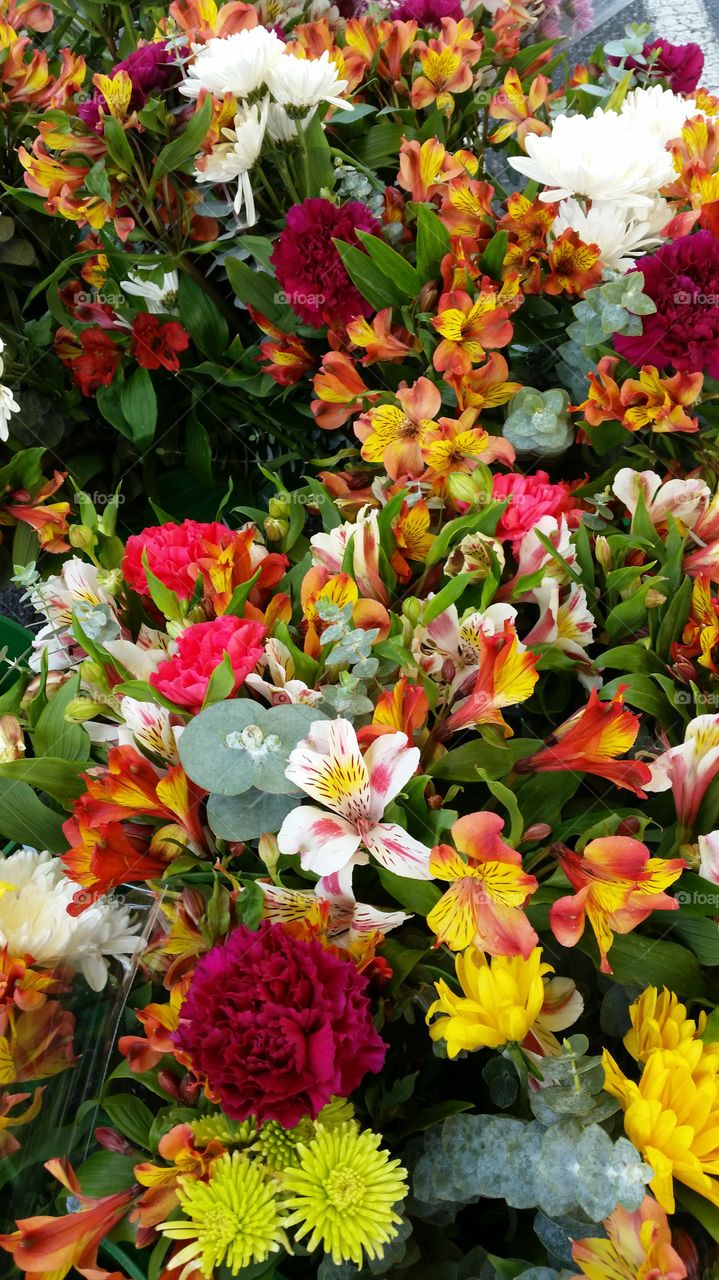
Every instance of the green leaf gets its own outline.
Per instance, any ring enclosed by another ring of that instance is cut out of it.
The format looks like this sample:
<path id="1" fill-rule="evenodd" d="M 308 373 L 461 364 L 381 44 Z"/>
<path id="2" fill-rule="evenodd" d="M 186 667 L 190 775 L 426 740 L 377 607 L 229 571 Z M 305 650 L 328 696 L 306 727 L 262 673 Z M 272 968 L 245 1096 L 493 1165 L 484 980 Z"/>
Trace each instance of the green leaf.
<path id="1" fill-rule="evenodd" d="M 383 886 L 396 902 L 407 911 L 426 917 L 442 896 L 440 889 L 431 882 L 415 880 L 400 876 L 380 866 L 378 870 L 379 879 Z"/>
<path id="2" fill-rule="evenodd" d="M 178 303 L 180 319 L 193 341 L 208 358 L 220 360 L 225 354 L 229 343 L 229 331 L 227 322 L 219 309 L 197 282 L 186 273 L 182 273 L 179 280 Z"/>
<path id="3" fill-rule="evenodd" d="M 650 985 L 681 991 L 683 998 L 696 998 L 706 994 L 706 987 L 697 958 L 685 947 L 677 943 L 650 937 L 635 932 L 622 936 L 616 935 L 608 956 L 614 981 L 627 985 Z M 594 958 L 599 958 L 596 946 L 586 933 L 579 944 L 580 948 Z"/>
<path id="4" fill-rule="evenodd" d="M 212 99 L 209 94 L 202 106 L 198 108 L 181 135 L 165 146 L 160 153 L 153 169 L 148 194 L 149 199 L 153 196 L 157 185 L 163 177 L 182 168 L 188 160 L 197 154 L 208 131 L 212 115 L 213 105 Z"/>
<path id="5" fill-rule="evenodd" d="M 489 242 L 479 259 L 479 265 L 482 272 L 495 280 L 499 280 L 507 251 L 509 238 L 507 231 L 497 231 Z"/>
<path id="6" fill-rule="evenodd" d="M 135 1157 L 105 1150 L 101 1150 L 93 1153 L 76 1171 L 83 1194 L 93 1197 L 103 1197 L 131 1187 L 134 1182 L 134 1167 L 137 1162 Z"/>
<path id="7" fill-rule="evenodd" d="M 678 1205 L 682 1207 L 701 1224 L 714 1241 L 719 1242 L 719 1208 L 702 1196 L 679 1183 L 675 1182 L 675 1189 Z"/>
<path id="8" fill-rule="evenodd" d="M 276 324 L 287 332 L 292 332 L 296 326 L 296 322 L 290 309 L 284 301 L 284 296 L 275 277 L 267 272 L 253 269 L 245 262 L 234 258 L 227 258 L 224 267 L 230 284 L 236 296 L 247 306 L 251 307 Z"/>
<path id="9" fill-rule="evenodd" d="M 169 620 L 178 621 L 182 620 L 182 610 L 176 593 L 166 586 L 150 569 L 147 553 L 144 549 L 142 555 L 142 563 L 150 593 L 153 602 L 164 616 Z"/>
<path id="10" fill-rule="evenodd" d="M 446 610 L 459 599 L 474 579 L 473 574 L 469 573 L 460 573 L 453 578 L 425 605 L 422 615 L 423 624 L 427 625 Z"/>
<path id="11" fill-rule="evenodd" d="M 451 750 L 434 761 L 428 768 L 428 772 L 432 777 L 453 782 L 477 782 L 483 773 L 486 779 L 504 777 L 511 773 L 518 759 L 532 754 L 538 749 L 535 741 L 516 739 L 506 741 L 506 746 L 500 748 L 480 739 L 478 739 Z"/>
<path id="12" fill-rule="evenodd" d="M 478 771 L 481 778 L 492 794 L 505 808 L 510 818 L 510 828 L 507 839 L 515 847 L 520 840 L 524 829 L 524 822 L 514 792 L 497 780 L 492 780 L 482 771 Z"/>
<path id="13" fill-rule="evenodd" d="M 154 438 L 157 421 L 157 400 L 153 384 L 148 369 L 139 366 L 122 384 L 120 392 L 120 406 L 125 420 L 130 428 L 132 440 L 140 451 L 144 452 L 151 444 Z"/>
<path id="14" fill-rule="evenodd" d="M 319 196 L 323 189 L 332 190 L 335 180 L 335 173 L 328 138 L 324 126 L 321 112 L 317 110 L 313 113 L 309 126 L 303 131 L 303 145 L 306 150 L 306 172 L 310 179 L 311 190 L 306 190 L 306 197 Z M 335 116 L 342 117 L 346 113 L 338 111 Z"/>
<path id="15" fill-rule="evenodd" d="M 109 179 L 105 166 L 104 160 L 99 160 L 91 167 L 86 176 L 84 184 L 86 189 L 92 194 L 109 203 L 111 202 L 112 196 Z"/>
<path id="16" fill-rule="evenodd" d="M 20 844 L 26 844 L 37 849 L 59 853 L 67 850 L 68 844 L 62 832 L 63 817 L 42 802 L 28 783 L 0 777 L 0 834 Z"/>
<path id="17" fill-rule="evenodd" d="M 134 167 L 134 153 L 120 122 L 112 117 L 106 116 L 103 123 L 103 139 L 107 147 L 111 160 L 124 173 L 130 174 Z"/>
<path id="18" fill-rule="evenodd" d="M 671 596 L 662 609 L 660 622 L 656 632 L 653 647 L 660 658 L 669 659 L 672 645 L 676 638 L 680 637 L 688 618 L 690 609 L 693 584 L 692 579 L 687 577 L 682 582 L 678 589 Z"/>
<path id="19" fill-rule="evenodd" d="M 406 301 L 405 291 L 396 287 L 393 282 L 368 254 L 355 246 L 336 239 L 334 243 L 340 255 L 344 266 L 350 278 L 364 298 L 377 310 L 403 305 Z"/>
<path id="20" fill-rule="evenodd" d="M 103 1098 L 102 1107 L 109 1117 L 113 1127 L 139 1147 L 149 1150 L 149 1135 L 153 1122 L 153 1114 L 143 1102 L 130 1094 L 113 1094 Z"/>
<path id="21" fill-rule="evenodd" d="M 235 681 L 235 675 L 229 653 L 225 651 L 222 660 L 212 671 L 203 702 L 203 710 L 230 697 L 234 689 Z"/>
<path id="22" fill-rule="evenodd" d="M 417 270 L 421 284 L 438 278 L 442 258 L 450 251 L 450 236 L 447 228 L 430 205 L 420 204 L 417 210 Z"/>
<path id="23" fill-rule="evenodd" d="M 81 725 L 68 722 L 65 718 L 65 713 L 69 703 L 79 695 L 80 685 L 80 677 L 78 673 L 69 680 L 51 697 L 36 723 L 32 736 L 33 748 L 36 757 L 58 757 L 66 761 L 87 761 L 90 754 L 90 740 L 86 730 Z"/>
<path id="24" fill-rule="evenodd" d="M 422 283 L 418 271 L 406 259 L 383 240 L 369 233 L 358 230 L 357 235 L 372 260 L 384 274 L 391 279 L 399 291 L 416 300 Z"/>
<path id="25" fill-rule="evenodd" d="M 48 756 L 12 760 L 0 763 L 0 778 L 9 779 L 28 784 L 46 793 L 63 804 L 81 794 L 86 788 L 79 774 L 94 766 L 93 762 L 87 759 L 80 761 Z"/>
<path id="26" fill-rule="evenodd" d="M 225 611 L 225 616 L 230 615 L 232 616 L 243 617 L 246 603 L 252 589 L 259 579 L 261 572 L 261 568 L 258 568 L 254 575 L 245 582 L 238 585 L 234 590 L 229 603 Z"/>

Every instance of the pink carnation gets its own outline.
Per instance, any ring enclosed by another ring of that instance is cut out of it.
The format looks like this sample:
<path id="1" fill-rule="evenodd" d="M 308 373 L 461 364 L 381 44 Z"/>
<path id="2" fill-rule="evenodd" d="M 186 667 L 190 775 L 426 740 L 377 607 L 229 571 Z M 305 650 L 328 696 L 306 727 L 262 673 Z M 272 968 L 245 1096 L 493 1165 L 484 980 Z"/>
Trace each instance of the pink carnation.
<path id="1" fill-rule="evenodd" d="M 352 962 L 316 941 L 296 938 L 279 925 L 264 920 L 256 933 L 240 925 L 222 945 L 216 946 L 199 961 L 180 1013 L 179 1028 L 172 1038 L 177 1048 L 189 1056 L 194 1071 L 206 1080 L 228 1117 L 239 1122 L 253 1115 L 260 1123 L 273 1120 L 290 1129 L 305 1116 L 316 1117 L 332 1096 L 347 1097 L 359 1084 L 366 1073 L 380 1071 L 386 1049 L 372 1022 L 366 977 L 359 974 Z"/>
<path id="2" fill-rule="evenodd" d="M 290 306 L 305 323 L 314 326 L 345 326 L 356 316 L 370 316 L 374 310 L 352 283 L 345 269 L 339 252 L 334 243 L 336 239 L 361 248 L 356 232 L 360 230 L 377 234 L 381 227 L 368 207 L 361 202 L 350 201 L 338 207 L 325 198 L 311 198 L 291 207 L 270 259 L 278 282 Z"/>
<path id="3" fill-rule="evenodd" d="M 179 524 L 169 523 L 144 529 L 140 534 L 130 536 L 127 541 L 122 566 L 123 575 L 133 590 L 142 595 L 150 594 L 142 558 L 145 551 L 150 570 L 166 586 L 175 592 L 180 599 L 187 599 L 192 595 L 199 568 L 217 546 L 225 547 L 238 537 L 237 533 L 221 523 L 203 523 L 188 519 Z"/>
<path id="4" fill-rule="evenodd" d="M 177 652 L 169 659 L 161 663 L 150 677 L 150 684 L 168 700 L 193 712 L 199 711 L 204 701 L 212 674 L 228 655 L 235 679 L 231 693 L 236 692 L 262 656 L 266 628 L 260 623 L 226 614 L 211 621 L 194 624 L 183 631 L 177 642 Z"/>
<path id="5" fill-rule="evenodd" d="M 493 497 L 499 501 L 508 500 L 508 504 L 497 526 L 496 537 L 503 541 L 511 541 L 513 550 L 517 549 L 524 535 L 535 526 L 542 517 L 548 515 L 557 517 L 561 514 L 569 515 L 571 524 L 576 511 L 569 485 L 564 482 L 552 483 L 547 473 L 540 470 L 531 475 L 516 473 L 496 474 L 493 478 Z"/>

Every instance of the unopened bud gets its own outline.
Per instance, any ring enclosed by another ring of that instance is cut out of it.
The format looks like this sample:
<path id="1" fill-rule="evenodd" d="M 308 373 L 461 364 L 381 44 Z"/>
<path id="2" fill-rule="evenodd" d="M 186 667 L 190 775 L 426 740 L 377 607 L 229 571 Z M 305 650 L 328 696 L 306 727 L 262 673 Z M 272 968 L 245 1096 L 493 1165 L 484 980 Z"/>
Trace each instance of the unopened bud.
<path id="1" fill-rule="evenodd" d="M 653 588 L 650 588 L 647 593 L 645 598 L 645 602 L 647 609 L 650 609 L 659 607 L 667 601 L 667 596 L 658 591 Z"/>
<path id="2" fill-rule="evenodd" d="M 270 516 L 264 520 L 263 525 L 264 531 L 268 541 L 273 542 L 281 541 L 286 535 L 289 529 L 289 524 L 287 520 L 276 518 Z"/>
<path id="3" fill-rule="evenodd" d="M 417 626 L 420 620 L 421 610 L 421 602 L 415 597 L 409 597 L 403 601 L 402 608 L 402 614 L 413 628 Z"/>
<path id="4" fill-rule="evenodd" d="M 163 1091 L 179 1101 L 181 1099 L 180 1088 L 177 1078 L 172 1072 L 165 1070 L 161 1070 L 158 1074 L 157 1081 L 158 1085 L 163 1089 Z"/>
<path id="5" fill-rule="evenodd" d="M 65 709 L 64 719 L 71 723 L 83 723 L 107 712 L 107 708 L 104 704 L 87 697 L 80 696 L 71 700 Z"/>
<path id="6" fill-rule="evenodd" d="M 534 842 L 546 839 L 551 835 L 552 830 L 551 826 L 545 823 L 539 822 L 530 825 L 524 832 L 523 837 L 523 842 Z"/>
<path id="7" fill-rule="evenodd" d="M 481 490 L 471 475 L 463 472 L 450 473 L 447 479 L 447 490 L 453 501 L 472 505 L 477 502 Z"/>
<path id="8" fill-rule="evenodd" d="M 60 688 L 73 674 L 71 670 L 65 671 L 51 671 L 47 672 L 44 686 L 46 694 L 50 696 Z M 23 708 L 37 696 L 43 686 L 42 676 L 38 675 L 31 679 L 24 692 L 21 704 Z"/>
<path id="9" fill-rule="evenodd" d="M 434 282 L 427 282 L 422 287 L 419 294 L 419 308 L 421 312 L 430 313 L 434 312 L 438 300 L 439 294 L 438 288 Z"/>
<path id="10" fill-rule="evenodd" d="M 109 687 L 105 670 L 102 664 L 91 659 L 87 659 L 81 665 L 80 670 L 83 682 L 89 687 L 99 689 L 103 691 L 109 691 Z"/>
<path id="11" fill-rule="evenodd" d="M 23 732 L 17 717 L 11 714 L 1 714 L 0 719 L 0 762 L 4 763 L 22 758 L 25 748 Z"/>
<path id="12" fill-rule="evenodd" d="M 105 1149 L 118 1154 L 127 1154 L 131 1152 L 132 1148 L 130 1143 L 120 1134 L 116 1131 L 108 1127 L 99 1126 L 94 1132 L 94 1136 L 99 1145 Z"/>
<path id="13" fill-rule="evenodd" d="M 268 508 L 268 513 L 271 518 L 284 518 L 289 516 L 290 512 L 290 505 L 286 500 L 275 497 L 269 499 Z"/>
<path id="14" fill-rule="evenodd" d="M 94 531 L 85 525 L 72 525 L 69 530 L 68 537 L 70 544 L 76 549 L 91 552 L 97 544 L 97 537 Z"/>
<path id="15" fill-rule="evenodd" d="M 616 836 L 631 837 L 637 834 L 640 829 L 640 820 L 634 816 L 626 816 L 619 824 L 616 831 Z"/>
<path id="16" fill-rule="evenodd" d="M 275 836 L 269 833 L 266 833 L 260 836 L 258 843 L 258 853 L 260 858 L 265 865 L 270 875 L 273 879 L 281 856 L 277 840 Z"/>
<path id="17" fill-rule="evenodd" d="M 597 561 L 606 574 L 611 570 L 612 562 L 612 553 L 607 538 L 603 535 L 598 535 L 595 541 L 595 556 Z"/>

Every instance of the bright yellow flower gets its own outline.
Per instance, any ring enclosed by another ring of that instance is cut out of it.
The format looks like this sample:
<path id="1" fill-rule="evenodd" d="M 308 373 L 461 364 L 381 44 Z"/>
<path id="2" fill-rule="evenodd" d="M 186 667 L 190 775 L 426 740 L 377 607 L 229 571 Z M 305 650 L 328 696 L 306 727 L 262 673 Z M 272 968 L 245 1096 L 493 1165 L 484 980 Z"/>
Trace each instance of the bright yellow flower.
<path id="1" fill-rule="evenodd" d="M 435 985 L 439 996 L 427 1012 L 427 1023 L 437 1014 L 441 1015 L 430 1026 L 430 1034 L 433 1040 L 445 1039 L 448 1057 L 453 1058 L 462 1050 L 472 1051 L 485 1047 L 498 1048 L 510 1042 L 522 1043 L 541 1013 L 545 994 L 543 975 L 554 972 L 551 965 L 542 962 L 541 948 L 535 947 L 526 959 L 521 956 L 495 956 L 490 962 L 482 951 L 472 946 L 457 955 L 455 962 L 456 973 L 464 995 L 458 997 L 442 979 Z"/>
<path id="2" fill-rule="evenodd" d="M 310 1252 L 320 1244 L 336 1265 L 347 1260 L 362 1266 L 364 1253 L 371 1260 L 383 1257 L 385 1245 L 394 1239 L 401 1219 L 395 1208 L 407 1193 L 406 1173 L 397 1160 L 390 1160 L 388 1152 L 380 1147 L 381 1137 L 368 1130 L 360 1132 L 356 1123 L 349 1122 L 328 1130 L 318 1125 L 315 1139 L 306 1145 L 298 1144 L 300 1167 L 287 1169 L 282 1176 L 283 1185 L 290 1194 L 286 1202 L 294 1212 L 286 1221 L 287 1226 L 302 1224 L 296 1238 L 310 1237 L 306 1246 Z"/>
<path id="3" fill-rule="evenodd" d="M 675 1212 L 674 1178 L 719 1207 L 719 1180 L 709 1175 L 719 1173 L 719 1080 L 714 1052 L 706 1052 L 701 1042 L 695 1041 L 680 1052 L 669 1049 L 656 1049 L 650 1052 L 638 1084 L 627 1078 L 605 1049 L 603 1061 L 606 1091 L 619 1100 L 624 1112 L 624 1125 L 627 1136 L 655 1172 L 650 1187 L 659 1204 L 669 1213 Z"/>
<path id="4" fill-rule="evenodd" d="M 632 1026 L 624 1038 L 624 1044 L 630 1054 L 639 1062 L 645 1062 L 651 1052 L 658 1048 L 681 1051 L 702 1035 L 706 1022 L 706 1013 L 700 1012 L 697 1022 L 687 1017 L 687 1010 L 674 993 L 665 989 L 660 992 L 652 986 L 646 988 L 629 1009 Z"/>

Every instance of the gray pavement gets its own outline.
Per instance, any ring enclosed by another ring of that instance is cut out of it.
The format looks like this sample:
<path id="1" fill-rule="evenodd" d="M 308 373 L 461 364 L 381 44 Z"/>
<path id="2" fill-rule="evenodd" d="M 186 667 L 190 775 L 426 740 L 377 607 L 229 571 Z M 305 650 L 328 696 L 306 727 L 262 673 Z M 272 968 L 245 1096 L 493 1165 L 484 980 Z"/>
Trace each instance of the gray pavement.
<path id="1" fill-rule="evenodd" d="M 654 37 L 663 36 L 674 43 L 696 42 L 704 49 L 705 63 L 702 85 L 715 92 L 719 91 L 719 0 L 632 0 L 623 9 L 601 25 L 587 37 L 581 39 L 572 48 L 577 55 L 577 61 L 581 61 L 600 42 L 621 37 L 628 22 L 646 22 L 651 25 Z M 595 0 L 595 13 L 602 10 L 602 0 Z"/>

